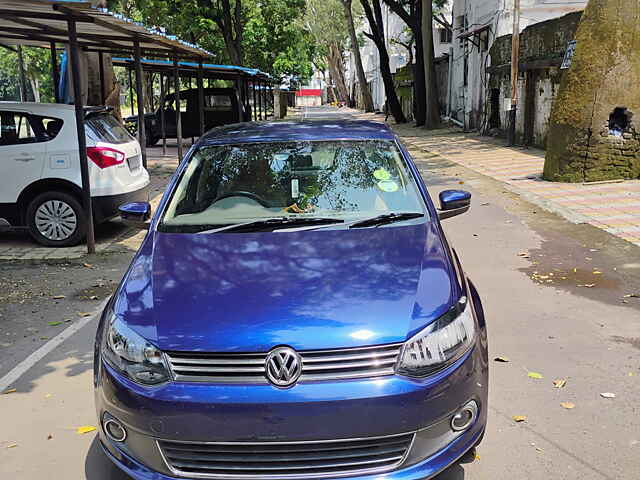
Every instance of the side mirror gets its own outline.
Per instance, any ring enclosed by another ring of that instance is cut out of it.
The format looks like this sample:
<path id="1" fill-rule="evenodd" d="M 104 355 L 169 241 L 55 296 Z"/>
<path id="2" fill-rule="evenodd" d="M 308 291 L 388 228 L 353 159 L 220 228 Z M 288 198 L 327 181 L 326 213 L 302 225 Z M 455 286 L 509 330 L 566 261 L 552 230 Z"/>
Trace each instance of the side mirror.
<path id="1" fill-rule="evenodd" d="M 147 202 L 135 202 L 131 203 L 125 204 L 119 207 L 120 216 L 123 222 L 128 225 L 142 229 L 149 229 L 149 221 L 151 214 L 151 205 Z"/>
<path id="2" fill-rule="evenodd" d="M 471 193 L 463 190 L 445 190 L 440 192 L 439 197 L 441 207 L 438 213 L 439 219 L 441 220 L 453 217 L 459 215 L 468 211 L 471 203 Z"/>

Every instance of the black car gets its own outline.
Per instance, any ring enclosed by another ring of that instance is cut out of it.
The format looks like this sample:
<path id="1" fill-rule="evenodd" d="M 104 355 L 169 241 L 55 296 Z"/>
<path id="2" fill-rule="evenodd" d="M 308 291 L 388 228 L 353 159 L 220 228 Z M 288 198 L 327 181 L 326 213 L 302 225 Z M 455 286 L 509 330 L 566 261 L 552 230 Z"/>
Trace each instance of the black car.
<path id="1" fill-rule="evenodd" d="M 205 131 L 218 126 L 251 120 L 251 114 L 239 101 L 236 90 L 232 88 L 204 88 L 204 117 Z M 200 136 L 199 124 L 200 118 L 198 95 L 198 89 L 188 89 L 180 92 L 182 132 L 182 138 Z M 146 146 L 153 146 L 163 137 L 161 125 L 161 110 L 159 107 L 155 112 L 146 114 L 145 119 Z M 175 94 L 165 96 L 164 106 L 160 107 L 164 110 L 165 138 L 177 138 L 177 120 L 175 104 Z M 129 116 L 125 121 L 128 129 L 135 134 L 137 128 L 138 116 Z"/>

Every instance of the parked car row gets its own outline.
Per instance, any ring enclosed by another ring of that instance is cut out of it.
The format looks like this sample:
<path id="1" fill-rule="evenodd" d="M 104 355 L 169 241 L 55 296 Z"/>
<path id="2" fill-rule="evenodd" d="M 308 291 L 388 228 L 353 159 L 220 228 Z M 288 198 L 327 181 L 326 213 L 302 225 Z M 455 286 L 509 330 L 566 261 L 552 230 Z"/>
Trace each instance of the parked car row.
<path id="1" fill-rule="evenodd" d="M 235 89 L 229 88 L 204 88 L 204 119 L 205 131 L 218 126 L 251 120 L 251 112 L 246 110 L 239 100 Z M 162 137 L 161 110 L 163 111 L 165 126 L 165 138 L 177 138 L 176 94 L 170 94 L 165 97 L 164 104 L 157 108 L 155 112 L 145 115 L 146 146 L 154 146 Z M 200 114 L 199 93 L 197 89 L 188 89 L 180 92 L 180 115 L 183 138 L 200 136 Z M 125 123 L 128 130 L 132 133 L 136 132 L 138 127 L 138 117 L 134 115 L 126 118 Z"/>
<path id="2" fill-rule="evenodd" d="M 86 231 L 86 214 L 83 210 L 81 196 L 81 180 L 74 107 L 70 105 L 15 102 L 0 102 L 0 230 L 27 228 L 33 239 L 42 245 L 60 247 L 75 245 L 83 239 Z M 136 200 L 148 200 L 149 175 L 142 164 L 141 149 L 136 137 L 138 116 L 126 118 L 124 127 L 107 110 L 93 107 L 87 110 L 85 121 L 87 150 L 94 222 L 100 223 L 116 216 L 119 205 Z M 206 129 L 251 119 L 251 112 L 246 110 L 238 98 L 236 90 L 231 88 L 205 88 L 204 93 L 204 117 Z M 176 95 L 172 94 L 166 97 L 163 105 L 154 112 L 145 116 L 147 146 L 154 146 L 162 136 L 160 110 L 164 110 L 166 138 L 177 137 Z M 183 137 L 199 136 L 200 128 L 200 112 L 197 88 L 181 91 L 181 117 Z"/>

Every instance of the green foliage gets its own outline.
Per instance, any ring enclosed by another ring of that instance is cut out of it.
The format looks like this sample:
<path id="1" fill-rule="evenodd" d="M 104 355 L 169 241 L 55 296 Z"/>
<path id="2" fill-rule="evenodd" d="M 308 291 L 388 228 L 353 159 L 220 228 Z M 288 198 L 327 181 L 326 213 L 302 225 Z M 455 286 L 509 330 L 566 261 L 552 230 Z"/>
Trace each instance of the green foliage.
<path id="1" fill-rule="evenodd" d="M 50 50 L 41 48 L 29 47 L 23 47 L 23 54 L 27 79 L 27 95 L 29 101 L 33 101 L 34 97 L 32 80 L 36 80 L 41 102 L 54 102 L 53 81 L 51 75 Z M 20 81 L 18 63 L 18 55 L 13 51 L 2 48 L 0 56 L 0 100 L 20 100 L 20 94 L 19 87 Z"/>
<path id="2" fill-rule="evenodd" d="M 230 6 L 233 13 L 236 1 L 241 1 L 242 40 L 241 45 L 243 66 L 260 69 L 277 77 L 288 75 L 307 77 L 312 73 L 313 44 L 307 32 L 299 28 L 298 22 L 305 10 L 305 0 L 230 0 Z M 158 27 L 185 40 L 196 44 L 214 54 L 213 62 L 223 64 L 232 63 L 230 54 L 225 43 L 220 23 L 223 14 L 218 1 L 214 0 L 113 0 L 111 7 L 117 11 L 149 25 Z"/>
<path id="3" fill-rule="evenodd" d="M 246 65 L 266 71 L 277 77 L 288 75 L 307 79 L 312 73 L 312 61 L 314 50 L 314 46 L 309 33 L 300 28 L 299 21 L 305 11 L 305 0 L 256 0 L 248 14 L 248 20 L 245 26 L 243 43 Z"/>

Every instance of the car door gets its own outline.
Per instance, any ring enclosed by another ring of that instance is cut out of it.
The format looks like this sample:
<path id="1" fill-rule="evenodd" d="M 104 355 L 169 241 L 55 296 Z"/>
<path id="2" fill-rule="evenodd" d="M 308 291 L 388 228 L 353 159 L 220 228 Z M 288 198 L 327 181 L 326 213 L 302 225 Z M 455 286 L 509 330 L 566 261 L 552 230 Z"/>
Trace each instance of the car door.
<path id="1" fill-rule="evenodd" d="M 34 129 L 28 112 L 0 110 L 0 203 L 15 203 L 19 195 L 25 187 L 41 178 L 46 156 L 46 146 L 45 139 L 38 135 Z"/>

